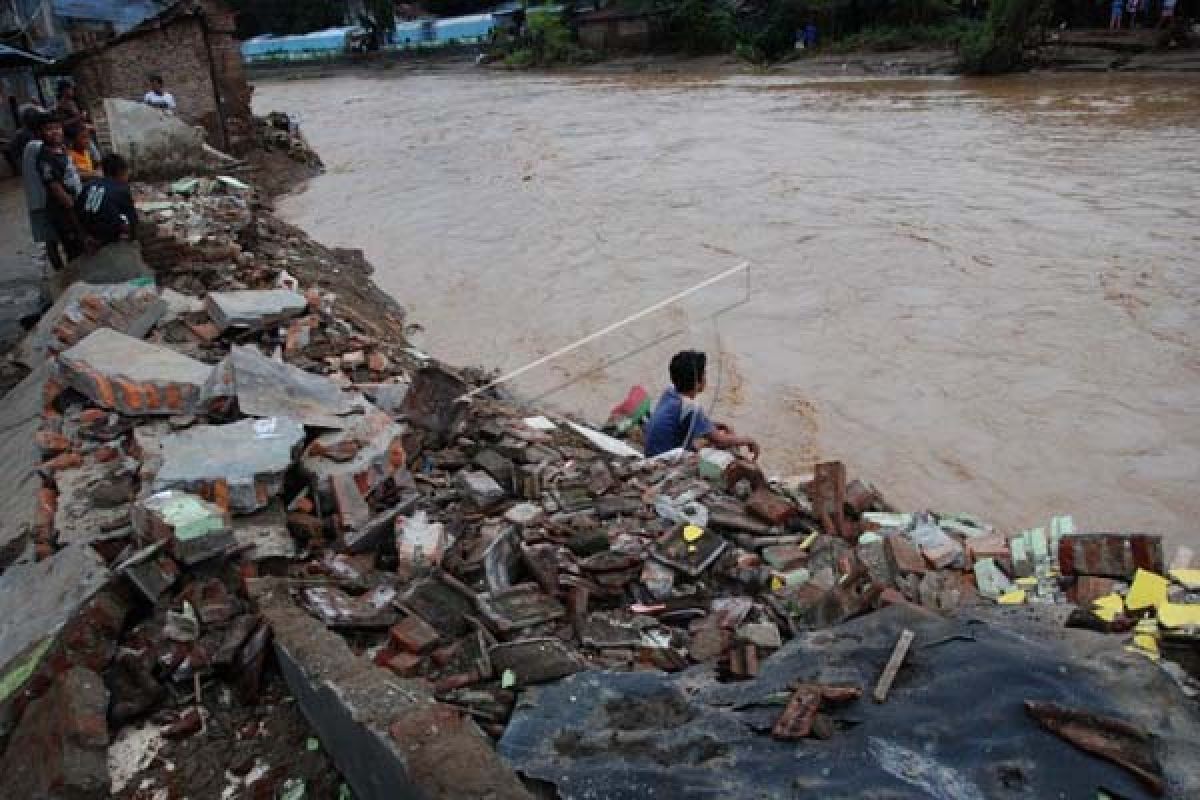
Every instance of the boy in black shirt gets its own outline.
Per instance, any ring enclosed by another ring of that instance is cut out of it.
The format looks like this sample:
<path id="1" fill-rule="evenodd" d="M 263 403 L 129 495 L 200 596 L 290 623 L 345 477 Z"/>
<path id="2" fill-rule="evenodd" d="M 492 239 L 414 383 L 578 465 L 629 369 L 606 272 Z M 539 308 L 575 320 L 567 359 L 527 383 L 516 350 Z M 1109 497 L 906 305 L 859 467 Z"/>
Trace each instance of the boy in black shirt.
<path id="1" fill-rule="evenodd" d="M 76 202 L 76 213 L 87 236 L 102 245 L 110 244 L 134 237 L 137 223 L 137 213 L 129 186 L 129 168 L 125 160 L 118 154 L 109 154 L 101 162 L 103 177 L 88 184 Z"/>

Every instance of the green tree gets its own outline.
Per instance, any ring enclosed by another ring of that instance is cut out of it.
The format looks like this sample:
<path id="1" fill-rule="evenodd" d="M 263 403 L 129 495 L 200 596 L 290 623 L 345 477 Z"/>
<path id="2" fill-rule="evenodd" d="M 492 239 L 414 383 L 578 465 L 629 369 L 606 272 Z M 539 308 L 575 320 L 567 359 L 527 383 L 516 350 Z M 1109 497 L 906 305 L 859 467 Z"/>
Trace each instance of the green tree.
<path id="1" fill-rule="evenodd" d="M 1030 29 L 1045 22 L 1049 9 L 1048 0 L 993 0 L 987 18 L 982 26 L 963 41 L 960 53 L 961 65 L 964 71 L 973 74 L 993 74 L 1013 71 L 1022 67 L 1026 38 Z"/>
<path id="2" fill-rule="evenodd" d="M 342 24 L 345 18 L 346 8 L 344 0 L 230 0 L 230 5 L 237 14 L 237 29 L 239 37 L 246 38 L 266 33 L 278 35 L 309 32 Z"/>

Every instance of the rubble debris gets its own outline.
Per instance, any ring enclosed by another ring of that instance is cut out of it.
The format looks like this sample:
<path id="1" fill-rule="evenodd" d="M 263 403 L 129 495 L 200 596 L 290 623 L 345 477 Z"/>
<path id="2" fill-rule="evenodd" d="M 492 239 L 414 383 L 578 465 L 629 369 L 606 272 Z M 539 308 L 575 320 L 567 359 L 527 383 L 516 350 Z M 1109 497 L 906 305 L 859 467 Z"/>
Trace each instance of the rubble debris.
<path id="1" fill-rule="evenodd" d="M 495 645 L 489 651 L 489 657 L 496 673 L 510 671 L 513 676 L 513 687 L 522 688 L 559 679 L 587 668 L 583 660 L 560 639 L 548 637 L 519 640 Z"/>
<path id="2" fill-rule="evenodd" d="M 279 289 L 209 292 L 205 301 L 209 315 L 222 333 L 234 328 L 256 331 L 277 324 L 304 311 L 308 306 L 308 302 L 304 296 L 294 291 Z"/>
<path id="3" fill-rule="evenodd" d="M 132 282 L 117 284 L 94 284 L 79 282 L 69 286 L 21 344 L 16 354 L 17 361 L 32 368 L 72 347 L 98 328 L 109 328 L 139 339 L 146 335 L 167 311 L 167 304 L 154 289 Z"/>
<path id="4" fill-rule="evenodd" d="M 1027 711 L 1040 725 L 1086 752 L 1097 755 L 1121 766 L 1133 773 L 1156 797 L 1165 793 L 1165 783 L 1148 733 L 1145 729 L 1116 718 L 1065 707 L 1056 703 L 1027 700 L 1024 705 Z"/>
<path id="5" fill-rule="evenodd" d="M 288 470 L 305 438 L 304 427 L 288 418 L 250 419 L 222 425 L 201 425 L 162 437 L 162 465 L 154 479 L 154 490 L 179 489 L 200 494 L 228 507 L 233 512 L 248 513 L 262 509 L 281 491 L 284 473 Z"/>
<path id="6" fill-rule="evenodd" d="M 108 796 L 109 778 L 107 759 L 109 733 L 106 719 L 109 695 L 100 676 L 88 669 L 76 665 L 60 675 L 46 693 L 31 701 L 11 736 L 0 764 L 7 796 L 24 798 L 65 797 L 99 800 Z"/>
<path id="7" fill-rule="evenodd" d="M 845 703 L 860 699 L 862 692 L 861 688 L 856 686 L 829 686 L 817 684 L 802 684 L 797 686 L 784 711 L 780 716 L 772 730 L 772 737 L 782 740 L 796 740 L 813 735 L 819 712 L 823 705 L 827 703 L 834 704 Z"/>

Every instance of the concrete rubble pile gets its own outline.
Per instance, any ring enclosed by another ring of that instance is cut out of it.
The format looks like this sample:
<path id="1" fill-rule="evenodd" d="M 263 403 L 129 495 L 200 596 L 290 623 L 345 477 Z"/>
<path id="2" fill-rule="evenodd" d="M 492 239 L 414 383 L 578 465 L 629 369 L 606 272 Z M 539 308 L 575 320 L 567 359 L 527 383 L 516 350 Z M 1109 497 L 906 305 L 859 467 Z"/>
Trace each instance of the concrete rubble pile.
<path id="1" fill-rule="evenodd" d="M 773 792 L 802 788 L 794 753 L 870 737 L 857 751 L 904 791 L 958 775 L 943 762 L 913 779 L 903 763 L 937 756 L 904 739 L 906 704 L 948 702 L 919 695 L 940 661 L 969 667 L 988 612 L 1064 610 L 1057 630 L 1085 629 L 1174 706 L 1133 722 L 1113 720 L 1129 707 L 1094 691 L 1049 691 L 1067 656 L 1039 649 L 1047 680 L 988 686 L 1014 727 L 1052 758 L 1102 765 L 1051 785 L 1034 760 L 1000 765 L 1035 797 L 1048 785 L 1069 793 L 1101 776 L 1114 796 L 1136 797 L 1196 791 L 1200 777 L 1175 765 L 1198 760 L 1193 682 L 1200 671 L 1200 570 L 1185 550 L 1167 564 L 1159 536 L 1076 532 L 1069 516 L 1012 536 L 964 515 L 900 512 L 837 462 L 819 463 L 808 477 L 772 479 L 755 465 L 714 450 L 654 461 L 594 428 L 537 414 L 493 393 L 463 399 L 479 379 L 450 369 L 340 313 L 337 298 L 304 277 L 298 240 L 255 206 L 252 189 L 234 179 L 195 179 L 140 189 L 146 259 L 157 269 L 161 292 L 136 284 L 80 290 L 46 322 L 2 427 L 39 448 L 8 459 L 13 491 L 29 495 L 4 522 L 0 584 L 0 735 L 6 738 L 4 773 L 25 796 L 107 797 L 104 749 L 122 728 L 151 716 L 177 736 L 204 735 L 204 698 L 224 694 L 252 706 L 276 666 L 356 797 L 530 797 L 517 773 L 553 785 L 561 797 L 634 796 L 657 784 L 660 796 L 738 795 L 716 783 L 734 778 Z M 751 775 L 728 769 L 727 755 L 766 752 L 790 773 L 777 784 L 769 763 Z M 1023 644 L 1007 639 L 984 645 L 999 665 Z M 660 782 L 684 766 L 675 794 Z M 994 796 L 971 787 L 951 797 Z M 1069 694 L 1079 704 L 1047 708 Z"/>

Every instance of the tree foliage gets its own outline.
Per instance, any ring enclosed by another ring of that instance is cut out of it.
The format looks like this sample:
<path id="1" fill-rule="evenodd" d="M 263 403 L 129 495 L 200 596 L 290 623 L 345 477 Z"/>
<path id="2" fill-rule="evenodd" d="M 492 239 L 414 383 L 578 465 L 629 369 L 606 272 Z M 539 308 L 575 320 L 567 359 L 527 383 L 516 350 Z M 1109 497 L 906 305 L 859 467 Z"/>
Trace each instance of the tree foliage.
<path id="1" fill-rule="evenodd" d="M 240 37 L 247 38 L 265 33 L 282 34 L 304 33 L 338 25 L 343 22 L 346 8 L 342 0 L 230 0 L 230 5 L 237 14 L 237 32 Z"/>
<path id="2" fill-rule="evenodd" d="M 964 71 L 973 74 L 994 74 L 1012 71 L 1022 66 L 1026 38 L 1031 28 L 1045 22 L 1049 7 L 1047 0 L 993 0 L 984 24 L 964 40 L 960 52 L 961 65 Z"/>

